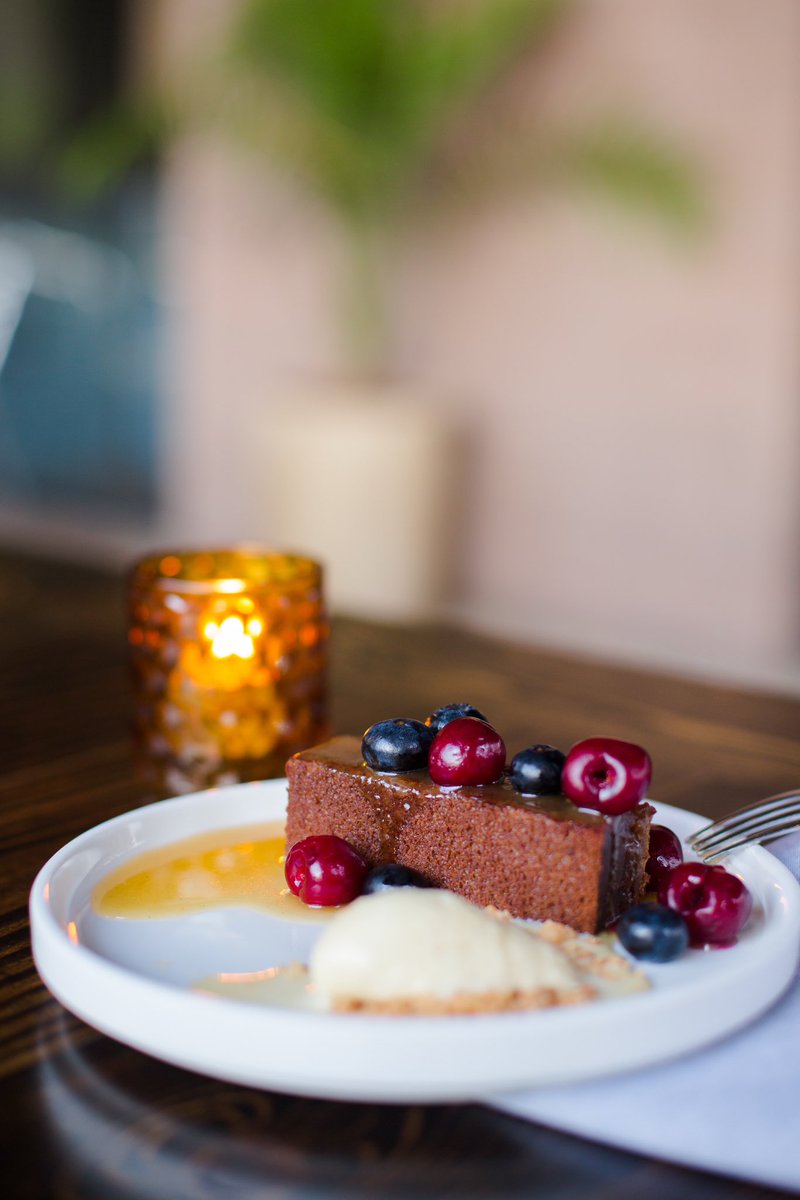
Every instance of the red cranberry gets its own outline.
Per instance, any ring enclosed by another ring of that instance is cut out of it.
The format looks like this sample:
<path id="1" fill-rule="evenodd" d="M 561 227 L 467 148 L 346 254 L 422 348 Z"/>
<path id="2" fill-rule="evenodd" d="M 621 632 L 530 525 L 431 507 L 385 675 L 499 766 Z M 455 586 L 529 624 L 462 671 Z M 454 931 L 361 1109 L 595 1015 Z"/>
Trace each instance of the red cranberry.
<path id="1" fill-rule="evenodd" d="M 473 717 L 462 717 L 448 722 L 434 738 L 429 755 L 429 771 L 432 781 L 443 786 L 462 785 L 478 785 L 492 783 L 500 778 L 504 770 L 506 758 L 506 747 L 500 735 L 486 722 Z"/>
<path id="2" fill-rule="evenodd" d="M 594 809 L 606 815 L 616 815 L 634 808 L 645 796 L 651 780 L 652 768 L 649 754 L 640 746 L 618 739 L 595 737 L 577 743 L 568 753 L 562 772 L 562 791 L 577 806 Z"/>
<path id="3" fill-rule="evenodd" d="M 293 845 L 286 856 L 285 877 L 290 891 L 310 906 L 338 906 L 349 902 L 359 895 L 368 870 L 367 864 L 358 853 L 347 841 L 334 835 L 317 835 L 307 837 Z"/>
<path id="4" fill-rule="evenodd" d="M 683 916 L 689 929 L 690 943 L 694 946 L 709 944 L 722 946 L 733 944 L 752 911 L 752 898 L 743 881 L 720 866 L 712 866 L 698 862 L 685 862 L 675 867 L 665 876 L 660 885 L 658 895 L 660 903 L 665 904 Z"/>
<path id="5" fill-rule="evenodd" d="M 657 890 L 667 873 L 676 866 L 683 862 L 683 853 L 680 841 L 675 833 L 668 828 L 660 825 L 650 825 L 649 856 L 646 868 L 651 890 Z"/>

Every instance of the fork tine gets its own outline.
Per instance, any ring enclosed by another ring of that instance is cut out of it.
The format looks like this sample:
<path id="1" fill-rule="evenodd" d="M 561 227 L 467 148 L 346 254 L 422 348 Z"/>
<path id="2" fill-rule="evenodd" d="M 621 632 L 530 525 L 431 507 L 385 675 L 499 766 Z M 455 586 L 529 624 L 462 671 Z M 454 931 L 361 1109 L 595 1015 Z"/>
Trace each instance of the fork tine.
<path id="1" fill-rule="evenodd" d="M 764 801 L 741 809 L 720 821 L 713 822 L 695 832 L 688 840 L 697 850 L 710 850 L 713 845 L 741 833 L 756 834 L 763 822 L 794 813 L 800 812 L 800 792 L 792 791 L 771 797 Z"/>
<path id="2" fill-rule="evenodd" d="M 753 838 L 759 836 L 762 830 L 772 823 L 800 816 L 800 804 L 786 804 L 779 808 L 775 808 L 755 814 L 748 819 L 725 827 L 716 827 L 710 830 L 706 836 L 691 837 L 690 842 L 699 851 L 711 851 L 718 845 L 729 841 L 733 838 Z"/>
<path id="3" fill-rule="evenodd" d="M 754 814 L 758 814 L 784 803 L 800 802 L 800 791 L 794 790 L 774 795 L 742 807 L 728 814 L 723 818 L 713 821 L 698 831 L 698 835 L 702 835 L 706 829 L 726 827 Z"/>
<path id="4" fill-rule="evenodd" d="M 753 832 L 741 832 L 714 846 L 702 848 L 696 847 L 705 861 L 712 862 L 736 849 L 750 844 L 759 843 L 773 839 L 783 833 L 787 833 L 800 827 L 800 807 L 799 809 L 769 823 L 760 828 L 755 836 Z"/>
<path id="5" fill-rule="evenodd" d="M 716 836 L 716 837 L 692 844 L 694 850 L 704 858 L 726 852 L 732 848 L 749 843 L 758 844 L 782 832 L 787 832 L 800 825 L 800 811 L 789 810 L 766 821 L 746 827 L 741 827 Z"/>

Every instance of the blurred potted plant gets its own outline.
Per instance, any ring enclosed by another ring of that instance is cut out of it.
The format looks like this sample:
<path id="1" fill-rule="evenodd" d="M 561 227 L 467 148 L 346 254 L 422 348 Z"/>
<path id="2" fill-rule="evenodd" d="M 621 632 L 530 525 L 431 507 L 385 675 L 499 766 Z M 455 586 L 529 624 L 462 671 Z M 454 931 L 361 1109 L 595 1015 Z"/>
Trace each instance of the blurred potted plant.
<path id="1" fill-rule="evenodd" d="M 215 67 L 176 87 L 170 102 L 99 122 L 75 150 L 72 166 L 91 161 L 96 182 L 110 156 L 96 150 L 114 147 L 110 160 L 118 169 L 122 147 L 133 148 L 197 125 L 231 134 L 312 191 L 335 219 L 345 248 L 346 274 L 340 296 L 331 305 L 341 331 L 342 381 L 267 412 L 263 434 L 254 438 L 263 461 L 264 509 L 273 519 L 270 535 L 321 555 L 330 563 L 332 596 L 341 607 L 397 616 L 430 609 L 438 584 L 440 530 L 433 515 L 445 513 L 449 435 L 437 406 L 425 403 L 424 380 L 410 390 L 392 381 L 387 296 L 392 254 L 404 232 L 424 215 L 452 211 L 452 203 L 478 174 L 483 189 L 560 175 L 602 187 L 618 198 L 649 207 L 672 220 L 690 221 L 696 214 L 695 190 L 681 162 L 650 139 L 613 130 L 545 140 L 540 132 L 495 124 L 483 136 L 471 125 L 468 150 L 459 134 L 478 115 L 517 62 L 531 54 L 569 7 L 567 0 L 335 0 L 245 0 L 237 9 Z M 386 539 L 387 521 L 392 527 L 393 561 L 375 570 L 374 549 Z M 299 457 L 307 465 L 301 476 L 290 467 Z"/>
<path id="2" fill-rule="evenodd" d="M 205 95 L 222 122 L 245 142 L 310 188 L 335 216 L 347 245 L 349 273 L 341 303 L 343 346 L 351 369 L 358 374 L 382 375 L 388 367 L 384 264 L 400 231 L 426 215 L 447 212 L 477 174 L 484 189 L 560 174 L 604 188 L 618 200 L 644 205 L 672 220 L 692 220 L 697 214 L 697 195 L 683 163 L 652 136 L 608 127 L 569 137 L 544 136 L 528 127 L 476 129 L 474 119 L 517 63 L 528 58 L 572 6 L 569 0 L 459 0 L 455 2 L 347 0 L 247 0 L 233 26 L 217 80 L 224 90 Z M 458 136 L 470 121 L 468 149 Z"/>

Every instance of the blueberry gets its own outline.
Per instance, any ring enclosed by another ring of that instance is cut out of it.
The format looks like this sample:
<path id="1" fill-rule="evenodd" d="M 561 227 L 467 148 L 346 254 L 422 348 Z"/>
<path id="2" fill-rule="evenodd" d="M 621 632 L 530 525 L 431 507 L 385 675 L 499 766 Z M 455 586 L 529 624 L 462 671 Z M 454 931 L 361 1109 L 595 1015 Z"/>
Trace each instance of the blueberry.
<path id="1" fill-rule="evenodd" d="M 529 795 L 552 795 L 561 793 L 561 778 L 565 755 L 554 747 L 544 744 L 537 744 L 521 751 L 512 758 L 510 770 L 510 778 L 513 785 L 519 792 Z"/>
<path id="2" fill-rule="evenodd" d="M 430 882 L 417 872 L 411 869 L 398 864 L 388 864 L 373 869 L 367 874 L 362 889 L 362 894 L 372 894 L 400 887 L 431 887 Z"/>
<path id="3" fill-rule="evenodd" d="M 412 719 L 396 718 L 376 723 L 367 730 L 362 740 L 362 754 L 367 765 L 376 771 L 394 773 L 420 769 L 427 766 L 428 754 L 433 738 L 433 732 L 423 723 Z"/>
<path id="4" fill-rule="evenodd" d="M 442 728 L 452 721 L 464 717 L 472 717 L 486 722 L 487 718 L 474 706 L 464 703 L 447 704 L 437 709 L 427 718 L 425 723 L 435 736 Z"/>
<path id="5" fill-rule="evenodd" d="M 618 922 L 616 934 L 625 949 L 636 958 L 657 963 L 669 962 L 680 956 L 686 949 L 689 943 L 689 931 L 684 918 L 675 910 L 659 904 L 642 903 L 629 909 Z"/>

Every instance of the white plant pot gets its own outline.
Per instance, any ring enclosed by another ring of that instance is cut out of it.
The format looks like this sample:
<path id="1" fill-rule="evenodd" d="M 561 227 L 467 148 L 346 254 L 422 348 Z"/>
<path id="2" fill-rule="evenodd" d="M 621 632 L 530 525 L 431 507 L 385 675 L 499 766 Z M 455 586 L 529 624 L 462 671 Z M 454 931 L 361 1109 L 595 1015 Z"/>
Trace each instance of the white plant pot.
<path id="1" fill-rule="evenodd" d="M 376 387 L 347 390 L 340 387 L 286 397 L 275 405 L 255 439 L 256 477 L 254 489 L 268 540 L 282 548 L 296 549 L 320 559 L 326 570 L 326 589 L 330 607 L 338 612 L 381 619 L 422 618 L 433 614 L 440 603 L 447 570 L 449 511 L 454 454 L 449 425 L 438 407 L 421 393 Z"/>

